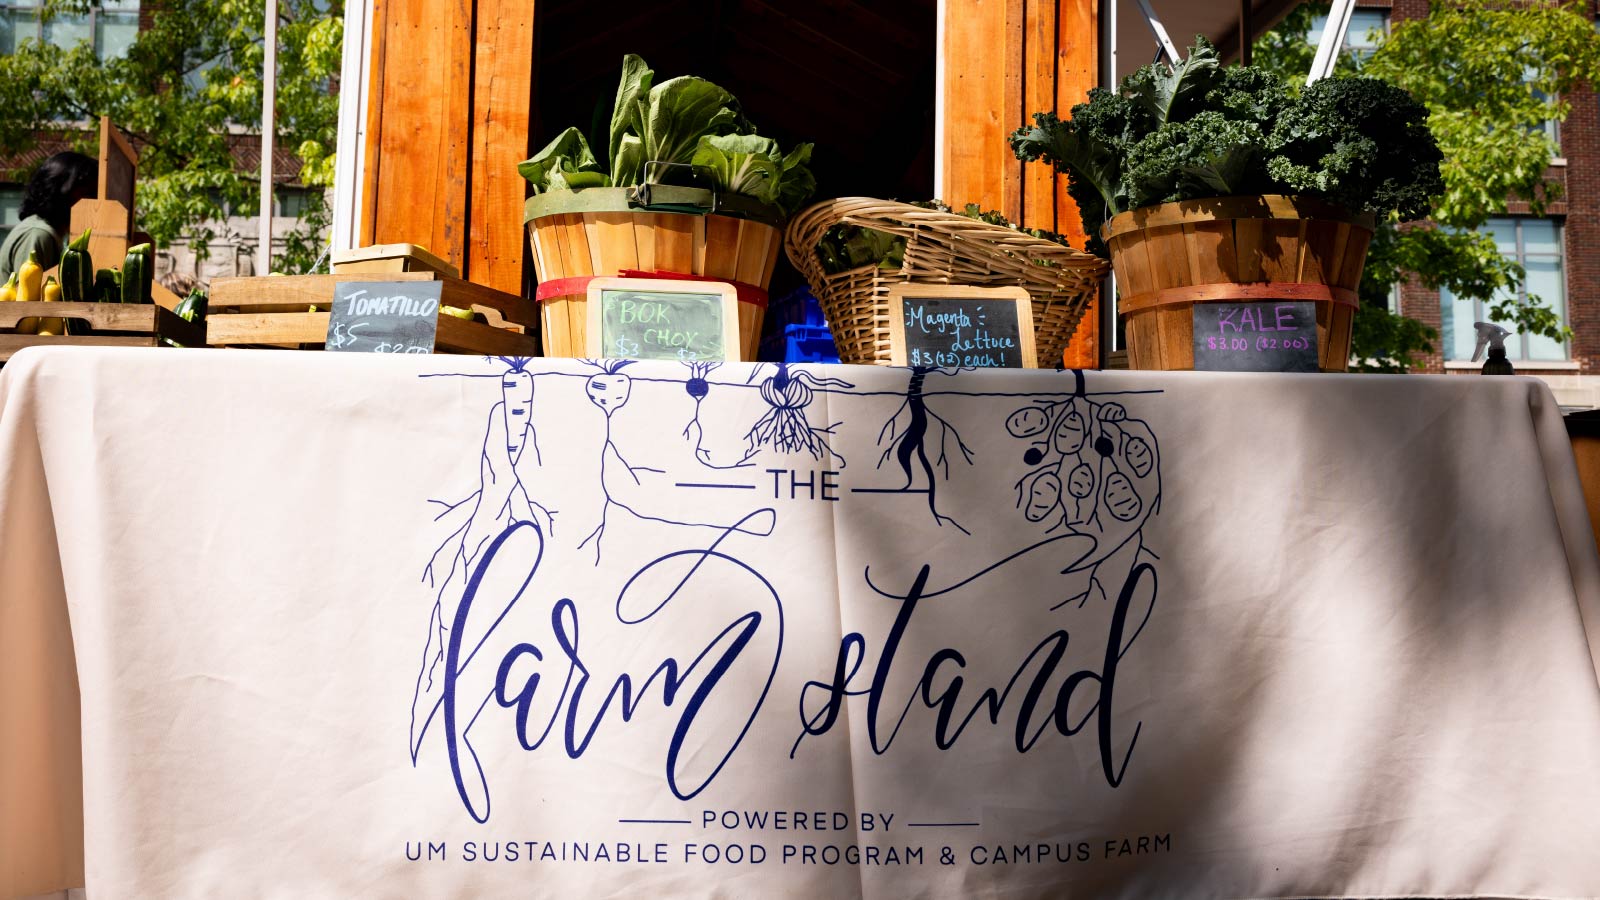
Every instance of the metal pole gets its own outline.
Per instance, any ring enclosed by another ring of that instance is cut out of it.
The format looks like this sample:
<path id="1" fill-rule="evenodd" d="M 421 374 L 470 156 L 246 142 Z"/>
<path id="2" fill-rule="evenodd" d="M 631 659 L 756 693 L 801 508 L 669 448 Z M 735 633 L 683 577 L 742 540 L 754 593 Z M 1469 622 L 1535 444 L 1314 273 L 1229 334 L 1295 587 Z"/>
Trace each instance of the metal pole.
<path id="1" fill-rule="evenodd" d="M 1310 85 L 1332 74 L 1343 46 L 1354 5 L 1354 0 L 1334 0 L 1328 16 L 1306 84 Z"/>
<path id="2" fill-rule="evenodd" d="M 1253 0 L 1240 0 L 1239 27 L 1240 64 L 1246 66 L 1252 65 L 1253 49 L 1253 35 L 1252 6 Z"/>
<path id="3" fill-rule="evenodd" d="M 266 0 L 265 14 L 261 165 L 260 187 L 259 260 L 258 275 L 267 274 L 272 268 L 271 257 L 273 190 L 272 179 L 275 124 L 277 14 L 277 0 Z"/>
<path id="4" fill-rule="evenodd" d="M 1172 41 L 1159 17 L 1148 0 L 1136 0 L 1146 20 L 1148 26 L 1157 40 L 1160 50 L 1166 54 L 1171 65 L 1176 66 L 1182 58 Z"/>

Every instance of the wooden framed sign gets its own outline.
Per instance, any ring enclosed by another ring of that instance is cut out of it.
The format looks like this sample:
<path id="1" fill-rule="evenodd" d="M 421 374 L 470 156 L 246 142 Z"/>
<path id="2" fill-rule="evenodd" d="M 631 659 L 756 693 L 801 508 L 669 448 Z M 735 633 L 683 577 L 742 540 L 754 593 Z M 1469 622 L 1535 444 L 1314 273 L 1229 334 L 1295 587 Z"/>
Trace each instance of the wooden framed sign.
<path id="1" fill-rule="evenodd" d="M 439 311 L 443 285 L 441 281 L 402 281 L 398 282 L 340 282 L 335 287 L 325 345 L 326 351 L 345 352 L 428 354 L 433 352 L 437 336 Z"/>
<path id="2" fill-rule="evenodd" d="M 587 298 L 586 352 L 592 356 L 610 358 L 704 361 L 739 360 L 740 337 L 737 293 L 733 285 L 727 282 L 600 277 L 589 282 Z"/>
<path id="3" fill-rule="evenodd" d="M 1307 301 L 1257 301 L 1253 302 L 1197 302 L 1192 309 L 1194 369 L 1199 371 L 1319 372 L 1319 354 L 1315 303 Z"/>
<path id="4" fill-rule="evenodd" d="M 904 284 L 889 288 L 891 363 L 895 365 L 988 368 L 1035 368 L 1037 364 L 1030 296 L 1022 287 L 965 287 Z"/>

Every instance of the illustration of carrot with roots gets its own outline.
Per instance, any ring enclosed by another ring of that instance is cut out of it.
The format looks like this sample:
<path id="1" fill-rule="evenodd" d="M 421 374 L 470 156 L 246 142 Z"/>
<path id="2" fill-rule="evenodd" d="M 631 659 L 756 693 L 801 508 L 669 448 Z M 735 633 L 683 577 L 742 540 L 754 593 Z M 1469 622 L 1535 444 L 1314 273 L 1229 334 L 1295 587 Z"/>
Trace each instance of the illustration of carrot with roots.
<path id="1" fill-rule="evenodd" d="M 437 668 L 442 662 L 457 601 L 483 548 L 513 523 L 531 522 L 545 535 L 553 534 L 556 513 L 533 499 L 523 481 L 518 466 L 542 466 L 533 416 L 535 384 L 526 358 L 489 357 L 506 367 L 500 375 L 500 398 L 489 410 L 479 457 L 479 483 L 477 489 L 460 501 L 429 500 L 441 508 L 434 520 L 462 519 L 436 549 L 423 570 L 422 579 L 434 592 L 427 643 L 414 697 L 412 724 L 412 750 L 414 758 L 426 720 L 418 721 L 419 713 L 432 708 L 441 684 Z"/>
<path id="2" fill-rule="evenodd" d="M 591 403 L 605 414 L 605 440 L 602 450 L 600 479 L 604 497 L 599 525 L 578 545 L 580 549 L 593 541 L 597 567 L 601 557 L 601 544 L 611 508 L 615 507 L 642 520 L 677 526 L 714 528 L 759 536 L 769 536 L 775 524 L 775 514 L 770 510 L 743 519 L 733 526 L 716 523 L 685 521 L 645 513 L 636 508 L 637 501 L 624 502 L 625 495 L 642 486 L 641 472 L 663 474 L 665 470 L 633 465 L 626 460 L 613 440 L 612 417 L 627 404 L 632 392 L 632 377 L 622 372 L 633 360 L 615 360 L 601 361 L 585 360 L 599 372 L 586 378 L 585 391 Z"/>

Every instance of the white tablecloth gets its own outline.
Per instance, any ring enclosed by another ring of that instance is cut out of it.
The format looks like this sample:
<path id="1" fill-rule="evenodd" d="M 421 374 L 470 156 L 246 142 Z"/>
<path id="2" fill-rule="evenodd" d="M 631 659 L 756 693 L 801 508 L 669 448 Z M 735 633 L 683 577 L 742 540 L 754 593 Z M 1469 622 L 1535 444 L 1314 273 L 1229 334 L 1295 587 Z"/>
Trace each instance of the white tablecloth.
<path id="1" fill-rule="evenodd" d="M 1527 379 L 952 371 L 454 358 L 253 352 L 23 351 L 0 376 L 0 896 L 87 885 L 90 898 L 429 896 L 1579 897 L 1600 895 L 1600 570 L 1558 411 L 1546 387 Z"/>

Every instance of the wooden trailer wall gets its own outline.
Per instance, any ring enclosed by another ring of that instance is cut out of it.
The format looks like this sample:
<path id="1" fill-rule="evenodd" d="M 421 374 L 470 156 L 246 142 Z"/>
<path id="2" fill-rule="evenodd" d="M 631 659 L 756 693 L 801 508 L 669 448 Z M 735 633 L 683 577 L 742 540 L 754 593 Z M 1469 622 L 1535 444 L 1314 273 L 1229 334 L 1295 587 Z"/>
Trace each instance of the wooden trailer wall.
<path id="1" fill-rule="evenodd" d="M 529 154 L 534 98 L 536 0 L 374 0 L 360 244 L 418 242 L 459 267 L 466 279 L 512 293 L 523 293 L 525 243 L 521 219 L 525 186 L 514 166 Z M 930 194 L 960 205 L 972 201 L 1028 225 L 1083 237 L 1076 210 L 1065 191 L 1065 181 L 1040 165 L 1025 166 L 1012 157 L 1005 138 L 1034 112 L 1051 108 L 1064 116 L 1097 83 L 1099 0 L 944 0 L 938 52 L 942 77 L 936 134 L 942 167 Z M 1067 354 L 1071 366 L 1096 366 L 1099 361 L 1097 312 L 1091 310 Z M 765 0 L 770 3 L 795 2 L 843 3 L 847 0 Z M 819 136 L 819 152 L 826 152 L 826 136 Z M 596 6 L 597 21 L 603 22 L 603 6 Z"/>

